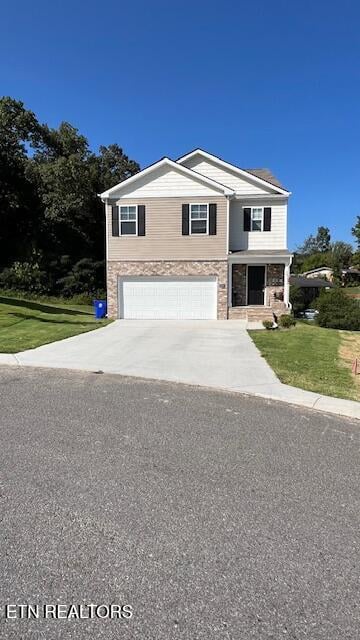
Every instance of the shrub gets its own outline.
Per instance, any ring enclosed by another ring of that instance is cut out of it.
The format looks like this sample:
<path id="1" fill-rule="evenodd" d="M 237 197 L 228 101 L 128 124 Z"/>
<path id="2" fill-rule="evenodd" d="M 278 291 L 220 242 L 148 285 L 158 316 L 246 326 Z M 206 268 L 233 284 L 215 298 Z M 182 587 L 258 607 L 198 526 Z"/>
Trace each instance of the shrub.
<path id="1" fill-rule="evenodd" d="M 48 281 L 46 272 L 42 270 L 37 262 L 28 262 L 14 262 L 12 266 L 4 269 L 0 275 L 0 287 L 7 289 L 15 289 L 19 291 L 26 291 L 34 293 L 46 293 L 48 290 Z"/>
<path id="2" fill-rule="evenodd" d="M 323 291 L 316 301 L 316 306 L 319 312 L 317 321 L 320 326 L 328 328 L 348 330 L 360 330 L 360 307 L 357 301 L 349 296 L 341 289 L 337 288 L 330 291 Z"/>
<path id="3" fill-rule="evenodd" d="M 272 329 L 273 325 L 273 322 L 269 320 L 264 320 L 262 323 L 265 329 L 269 330 Z"/>
<path id="4" fill-rule="evenodd" d="M 87 258 L 83 258 L 75 264 L 69 273 L 65 277 L 61 278 L 57 281 L 57 285 L 61 294 L 65 297 L 70 297 L 82 294 L 90 299 L 96 297 L 99 290 L 99 283 L 104 283 L 104 263 L 99 261 L 94 261 Z"/>
<path id="5" fill-rule="evenodd" d="M 290 288 L 290 302 L 291 302 L 294 314 L 297 314 L 305 310 L 309 302 L 307 298 L 309 297 L 304 289 L 293 285 Z"/>
<path id="6" fill-rule="evenodd" d="M 289 328 L 296 325 L 296 321 L 293 316 L 285 314 L 284 314 L 280 316 L 279 321 L 281 327 L 284 328 Z"/>

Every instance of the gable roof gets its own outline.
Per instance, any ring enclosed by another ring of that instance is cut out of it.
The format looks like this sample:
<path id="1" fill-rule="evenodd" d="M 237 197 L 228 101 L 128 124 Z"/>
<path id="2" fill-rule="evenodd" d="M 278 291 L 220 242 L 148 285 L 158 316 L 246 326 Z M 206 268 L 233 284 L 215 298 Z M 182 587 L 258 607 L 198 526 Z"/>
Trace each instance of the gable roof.
<path id="1" fill-rule="evenodd" d="M 162 167 L 166 167 L 167 166 L 185 175 L 226 195 L 233 195 L 234 191 L 226 186 L 193 170 L 183 166 L 166 157 L 163 158 L 119 183 L 111 188 L 98 195 L 103 199 L 108 198 L 130 184 L 134 183 L 138 180 Z"/>
<path id="2" fill-rule="evenodd" d="M 327 270 L 332 272 L 334 270 L 330 267 L 325 265 L 324 266 L 316 268 L 311 269 L 307 271 L 301 273 L 301 275 L 305 276 L 309 274 L 316 273 Z"/>
<path id="3" fill-rule="evenodd" d="M 177 163 L 182 164 L 187 160 L 197 155 L 198 155 L 217 164 L 225 169 L 231 170 L 241 176 L 247 178 L 251 177 L 255 182 L 264 186 L 270 186 L 276 189 L 277 192 L 283 195 L 287 196 L 292 193 L 284 188 L 268 169 L 242 169 L 225 161 L 218 157 L 205 151 L 200 148 L 198 148 L 177 159 Z"/>

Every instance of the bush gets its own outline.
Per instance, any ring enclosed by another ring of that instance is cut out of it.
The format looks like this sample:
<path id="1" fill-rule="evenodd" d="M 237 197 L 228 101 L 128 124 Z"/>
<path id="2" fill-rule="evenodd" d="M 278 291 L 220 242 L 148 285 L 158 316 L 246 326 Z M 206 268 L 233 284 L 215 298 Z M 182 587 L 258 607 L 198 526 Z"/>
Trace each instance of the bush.
<path id="1" fill-rule="evenodd" d="M 284 314 L 280 316 L 279 321 L 281 327 L 284 328 L 289 328 L 296 325 L 296 321 L 293 316 L 285 314 Z"/>
<path id="2" fill-rule="evenodd" d="M 46 304 L 63 304 L 71 306 L 86 305 L 92 305 L 94 299 L 102 299 L 106 300 L 106 292 L 101 289 L 97 290 L 94 294 L 80 294 L 70 297 L 66 297 L 58 295 L 39 294 L 34 292 L 23 291 L 18 289 L 8 289 L 0 288 L 0 297 L 6 298 L 10 298 L 33 301 L 37 301 Z"/>
<path id="3" fill-rule="evenodd" d="M 264 320 L 262 323 L 265 329 L 269 330 L 272 329 L 273 325 L 273 322 L 269 320 Z"/>
<path id="4" fill-rule="evenodd" d="M 341 289 L 337 288 L 329 291 L 323 291 L 317 300 L 315 305 L 319 312 L 317 319 L 318 324 L 323 327 L 336 329 L 351 330 L 360 330 L 360 307 L 357 301 L 349 296 Z"/>
<path id="5" fill-rule="evenodd" d="M 46 293 L 48 290 L 48 280 L 46 272 L 42 270 L 37 262 L 14 262 L 12 266 L 4 269 L 0 275 L 0 287 L 7 289 L 15 289 L 19 291 L 27 291 L 33 293 Z"/>
<path id="6" fill-rule="evenodd" d="M 307 308 L 308 302 L 308 296 L 306 291 L 302 288 L 292 285 L 290 288 L 290 301 L 292 305 L 293 311 L 295 315 L 303 311 Z"/>
<path id="7" fill-rule="evenodd" d="M 56 282 L 60 293 L 65 297 L 71 297 L 81 294 L 91 299 L 98 296 L 99 290 L 99 283 L 104 283 L 104 263 L 101 261 L 94 261 L 87 258 L 83 258 L 75 264 L 69 273 L 65 277 L 61 278 Z"/>

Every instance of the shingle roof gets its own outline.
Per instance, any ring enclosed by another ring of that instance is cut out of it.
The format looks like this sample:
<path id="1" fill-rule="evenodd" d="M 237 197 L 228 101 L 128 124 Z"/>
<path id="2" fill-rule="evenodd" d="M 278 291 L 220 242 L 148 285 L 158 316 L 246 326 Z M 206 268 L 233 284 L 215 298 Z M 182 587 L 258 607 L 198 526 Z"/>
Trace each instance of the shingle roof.
<path id="1" fill-rule="evenodd" d="M 255 250 L 234 250 L 230 252 L 230 255 L 238 254 L 244 256 L 276 256 L 282 257 L 285 256 L 292 256 L 291 252 L 286 249 L 280 249 L 276 250 L 268 249 L 257 249 Z"/>
<path id="2" fill-rule="evenodd" d="M 253 175 L 266 181 L 273 185 L 281 188 L 285 188 L 280 182 L 272 173 L 269 169 L 265 168 L 256 168 L 252 169 L 243 169 L 249 173 L 253 174 Z"/>
<path id="3" fill-rule="evenodd" d="M 332 288 L 335 286 L 331 282 L 318 278 L 308 278 L 301 276 L 291 275 L 289 279 L 290 284 L 298 287 L 305 288 Z"/>

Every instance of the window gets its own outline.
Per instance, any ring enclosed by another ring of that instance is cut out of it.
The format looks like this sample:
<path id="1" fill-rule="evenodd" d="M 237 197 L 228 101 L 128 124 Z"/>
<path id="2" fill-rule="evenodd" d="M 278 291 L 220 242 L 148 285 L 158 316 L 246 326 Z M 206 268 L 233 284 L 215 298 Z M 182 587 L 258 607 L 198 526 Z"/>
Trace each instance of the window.
<path id="1" fill-rule="evenodd" d="M 208 204 L 190 204 L 190 234 L 208 234 Z"/>
<path id="2" fill-rule="evenodd" d="M 262 231 L 263 229 L 263 208 L 261 207 L 253 207 L 251 210 L 251 231 Z"/>
<path id="3" fill-rule="evenodd" d="M 120 206 L 120 235 L 137 235 L 137 205 L 130 205 L 128 206 Z"/>

